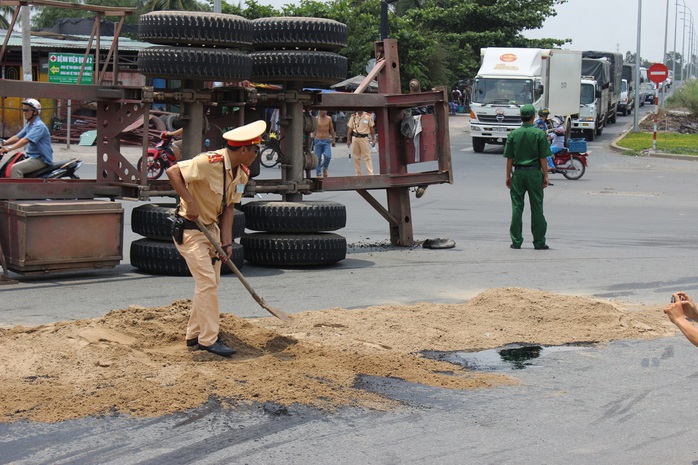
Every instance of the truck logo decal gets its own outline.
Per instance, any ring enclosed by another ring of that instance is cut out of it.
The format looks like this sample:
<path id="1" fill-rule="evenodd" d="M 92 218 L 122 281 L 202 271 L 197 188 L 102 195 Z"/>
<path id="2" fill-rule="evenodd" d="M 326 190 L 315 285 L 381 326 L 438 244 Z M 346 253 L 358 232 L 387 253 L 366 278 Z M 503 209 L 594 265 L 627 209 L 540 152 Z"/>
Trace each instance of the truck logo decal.
<path id="1" fill-rule="evenodd" d="M 500 61 L 509 63 L 517 60 L 517 55 L 512 53 L 506 53 L 500 56 Z"/>
<path id="2" fill-rule="evenodd" d="M 496 111 L 496 115 L 495 117 L 497 121 L 498 122 L 500 123 L 504 121 L 505 117 L 505 113 L 503 109 L 499 109 Z"/>

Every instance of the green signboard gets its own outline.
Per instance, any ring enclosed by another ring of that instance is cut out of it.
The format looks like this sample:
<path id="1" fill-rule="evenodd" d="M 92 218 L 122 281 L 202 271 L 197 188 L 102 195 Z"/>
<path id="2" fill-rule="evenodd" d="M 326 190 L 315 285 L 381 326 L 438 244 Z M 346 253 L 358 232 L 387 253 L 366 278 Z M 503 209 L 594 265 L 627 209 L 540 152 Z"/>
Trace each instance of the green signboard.
<path id="1" fill-rule="evenodd" d="M 82 54 L 56 53 L 49 53 L 48 72 L 49 82 L 54 83 L 73 84 L 77 84 L 79 74 L 86 57 Z M 85 67 L 80 84 L 91 85 L 93 84 L 94 59 L 92 55 L 88 55 Z"/>

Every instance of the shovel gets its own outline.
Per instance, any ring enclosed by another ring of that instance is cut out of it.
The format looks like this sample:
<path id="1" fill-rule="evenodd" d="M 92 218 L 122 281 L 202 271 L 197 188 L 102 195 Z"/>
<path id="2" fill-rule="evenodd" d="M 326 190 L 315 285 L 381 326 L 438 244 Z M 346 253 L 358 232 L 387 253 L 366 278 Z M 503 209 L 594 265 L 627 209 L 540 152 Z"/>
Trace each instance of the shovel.
<path id="1" fill-rule="evenodd" d="M 276 317 L 283 321 L 290 321 L 291 317 L 281 310 L 270 306 L 262 297 L 257 294 L 238 269 L 234 264 L 231 259 L 227 259 L 226 263 L 258 304 L 263 308 Z M 211 233 L 198 218 L 195 221 L 197 226 L 215 248 L 220 256 L 225 256 L 227 255 L 221 246 Z"/>

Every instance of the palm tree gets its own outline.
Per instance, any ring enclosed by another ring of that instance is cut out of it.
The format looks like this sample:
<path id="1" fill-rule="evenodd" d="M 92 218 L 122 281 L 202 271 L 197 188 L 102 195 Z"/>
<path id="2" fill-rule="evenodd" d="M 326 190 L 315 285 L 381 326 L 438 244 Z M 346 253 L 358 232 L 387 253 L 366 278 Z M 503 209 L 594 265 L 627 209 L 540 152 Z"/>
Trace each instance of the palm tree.
<path id="1" fill-rule="evenodd" d="M 0 8 L 0 28 L 7 29 L 9 28 L 9 22 L 14 12 L 14 7 L 4 6 Z"/>
<path id="2" fill-rule="evenodd" d="M 186 11 L 206 11 L 209 9 L 207 5 L 201 3 L 197 0 L 147 0 L 145 7 L 145 11 L 161 11 L 165 10 Z"/>

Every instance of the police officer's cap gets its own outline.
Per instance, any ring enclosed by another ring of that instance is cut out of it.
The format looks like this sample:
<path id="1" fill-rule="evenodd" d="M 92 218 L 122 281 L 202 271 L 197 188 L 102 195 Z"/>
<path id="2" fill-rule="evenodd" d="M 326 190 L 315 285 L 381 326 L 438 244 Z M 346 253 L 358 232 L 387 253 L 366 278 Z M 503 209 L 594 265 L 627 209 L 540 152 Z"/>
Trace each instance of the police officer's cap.
<path id="1" fill-rule="evenodd" d="M 532 118 L 536 113 L 535 107 L 534 106 L 530 104 L 525 104 L 527 105 L 523 105 L 520 109 L 520 112 L 521 118 L 526 120 Z"/>
<path id="2" fill-rule="evenodd" d="M 252 145 L 260 143 L 263 135 L 267 127 L 266 122 L 262 120 L 259 120 L 234 129 L 223 134 L 223 138 L 227 140 L 228 147 L 240 147 Z"/>

